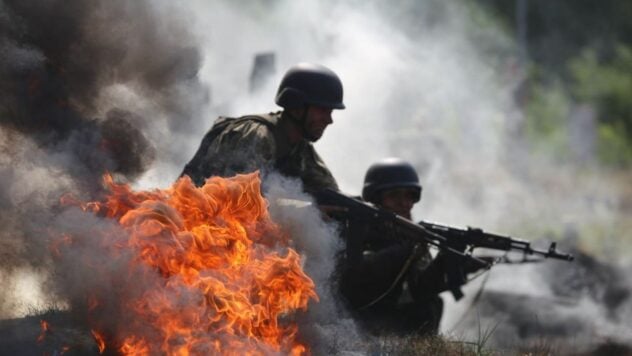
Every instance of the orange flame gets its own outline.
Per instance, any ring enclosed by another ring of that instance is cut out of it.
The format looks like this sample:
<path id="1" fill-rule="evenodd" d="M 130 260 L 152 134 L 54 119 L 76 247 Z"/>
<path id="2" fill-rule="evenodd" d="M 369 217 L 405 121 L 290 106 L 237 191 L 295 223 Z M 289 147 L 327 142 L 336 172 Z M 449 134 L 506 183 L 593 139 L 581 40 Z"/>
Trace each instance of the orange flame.
<path id="1" fill-rule="evenodd" d="M 91 332 L 97 344 L 99 350 L 99 354 L 102 354 L 105 349 L 105 341 L 102 335 L 96 331 L 95 330 L 91 330 Z"/>
<path id="2" fill-rule="evenodd" d="M 40 320 L 40 326 L 41 330 L 40 334 L 37 339 L 38 344 L 39 343 L 43 342 L 46 336 L 50 330 L 50 326 L 48 322 L 44 320 Z"/>
<path id="3" fill-rule="evenodd" d="M 128 185 L 114 183 L 110 175 L 103 177 L 108 193 L 104 201 L 79 204 L 84 210 L 116 220 L 126 233 L 123 243 L 111 236 L 101 236 L 100 244 L 116 241 L 107 251 L 115 258 L 121 250 L 133 253 L 130 269 L 144 267 L 159 273 L 160 281 L 150 279 L 133 281 L 120 290 L 143 288 L 141 293 L 121 295 L 121 315 L 131 315 L 126 325 L 114 325 L 115 330 L 107 330 L 119 352 L 128 355 L 144 355 L 158 353 L 182 355 L 197 354 L 263 354 L 271 351 L 299 355 L 307 352 L 307 348 L 296 340 L 298 330 L 291 316 L 296 310 L 305 310 L 310 299 L 318 300 L 313 282 L 302 270 L 300 255 L 286 245 L 290 240 L 269 217 L 266 202 L 261 193 L 258 172 L 227 179 L 216 177 L 207 180 L 204 186 L 196 187 L 188 177 L 180 178 L 170 189 L 134 192 Z M 90 312 L 103 305 L 107 296 L 95 296 L 96 291 L 90 291 L 88 301 Z M 98 325 L 92 332 L 102 353 L 107 344 Z M 71 239 L 58 244 L 54 250 L 59 252 L 59 247 L 72 248 Z M 65 196 L 65 202 L 77 202 Z M 149 286 L 140 287 L 145 283 L 153 283 Z"/>

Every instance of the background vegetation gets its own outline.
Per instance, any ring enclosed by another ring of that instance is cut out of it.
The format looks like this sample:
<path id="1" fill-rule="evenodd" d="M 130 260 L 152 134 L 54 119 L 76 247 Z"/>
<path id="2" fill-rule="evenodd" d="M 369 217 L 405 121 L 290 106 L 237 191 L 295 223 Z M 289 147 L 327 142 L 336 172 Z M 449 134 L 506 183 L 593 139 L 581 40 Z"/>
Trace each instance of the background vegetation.
<path id="1" fill-rule="evenodd" d="M 520 98 L 527 114 L 523 129 L 528 141 L 548 154 L 553 153 L 560 159 L 596 160 L 605 167 L 616 169 L 626 169 L 632 166 L 632 43 L 632 2 L 613 0 L 596 1 L 496 0 L 477 0 L 479 4 L 486 8 L 513 32 L 524 51 L 523 55 L 529 69 L 526 75 Z M 574 138 L 583 142 L 573 142 L 573 127 L 580 125 L 589 132 L 589 137 Z M 571 148 L 584 143 L 583 151 Z M 580 115 L 586 115 L 583 121 Z"/>

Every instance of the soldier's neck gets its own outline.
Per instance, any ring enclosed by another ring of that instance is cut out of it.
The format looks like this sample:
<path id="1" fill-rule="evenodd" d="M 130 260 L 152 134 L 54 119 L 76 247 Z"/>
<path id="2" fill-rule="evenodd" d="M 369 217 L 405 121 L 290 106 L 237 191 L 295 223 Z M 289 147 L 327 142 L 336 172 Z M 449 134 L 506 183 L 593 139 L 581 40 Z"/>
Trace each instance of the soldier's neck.
<path id="1" fill-rule="evenodd" d="M 289 142 L 291 146 L 294 146 L 303 140 L 304 140 L 302 127 L 299 125 L 298 121 L 292 114 L 285 110 L 282 115 L 281 125 L 287 136 Z"/>

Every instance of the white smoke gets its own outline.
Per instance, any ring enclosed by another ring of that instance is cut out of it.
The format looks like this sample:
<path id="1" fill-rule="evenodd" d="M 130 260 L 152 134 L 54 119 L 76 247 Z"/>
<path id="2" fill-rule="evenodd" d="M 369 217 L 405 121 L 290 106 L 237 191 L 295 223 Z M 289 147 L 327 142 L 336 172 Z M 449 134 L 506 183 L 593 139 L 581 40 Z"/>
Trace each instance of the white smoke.
<path id="1" fill-rule="evenodd" d="M 338 236 L 337 225 L 323 221 L 321 212 L 313 202 L 311 197 L 302 192 L 302 184 L 297 179 L 291 179 L 272 173 L 264 182 L 264 193 L 270 204 L 269 208 L 272 219 L 282 226 L 289 233 L 296 249 L 301 252 L 304 259 L 304 270 L 315 283 L 319 301 L 310 305 L 306 314 L 302 316 L 299 323 L 301 336 L 309 340 L 310 347 L 315 354 L 332 354 L 332 349 L 338 352 L 355 350 L 360 340 L 360 334 L 341 300 L 336 288 L 334 273 L 336 266 L 336 257 L 343 247 L 342 241 Z"/>

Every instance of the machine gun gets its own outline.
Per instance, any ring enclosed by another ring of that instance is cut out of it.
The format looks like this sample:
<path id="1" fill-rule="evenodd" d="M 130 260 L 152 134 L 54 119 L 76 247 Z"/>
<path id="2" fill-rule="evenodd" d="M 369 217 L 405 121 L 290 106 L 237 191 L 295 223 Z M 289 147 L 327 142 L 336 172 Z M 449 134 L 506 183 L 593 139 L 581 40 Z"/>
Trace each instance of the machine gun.
<path id="1" fill-rule="evenodd" d="M 490 268 L 492 264 L 488 259 L 480 259 L 471 255 L 475 248 L 484 248 L 503 251 L 519 251 L 526 255 L 536 255 L 542 257 L 570 261 L 574 260 L 572 255 L 558 252 L 554 241 L 547 250 L 534 249 L 528 241 L 513 238 L 506 236 L 487 233 L 480 229 L 476 228 L 461 229 L 424 222 L 415 223 L 394 213 L 379 208 L 365 202 L 330 189 L 325 189 L 315 194 L 317 203 L 324 212 L 332 218 L 351 226 L 359 226 L 363 228 L 387 230 L 393 231 L 395 236 L 418 243 L 427 244 L 435 246 L 446 256 L 448 261 L 446 273 L 447 279 L 447 286 L 457 300 L 464 296 L 459 287 L 466 282 L 465 273 L 461 267 L 466 262 L 478 269 L 483 267 Z M 363 241 L 347 240 L 347 250 L 360 249 Z"/>

